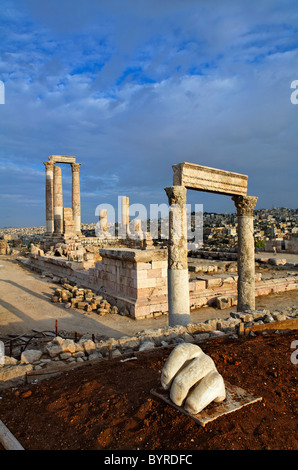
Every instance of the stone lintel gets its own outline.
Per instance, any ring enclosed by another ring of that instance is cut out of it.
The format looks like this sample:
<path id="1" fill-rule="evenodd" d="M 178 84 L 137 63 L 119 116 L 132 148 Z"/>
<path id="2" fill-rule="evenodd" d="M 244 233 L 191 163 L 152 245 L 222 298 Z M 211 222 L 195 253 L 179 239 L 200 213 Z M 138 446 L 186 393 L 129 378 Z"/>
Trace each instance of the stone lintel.
<path id="1" fill-rule="evenodd" d="M 49 157 L 49 161 L 53 163 L 64 163 L 71 164 L 76 162 L 76 157 L 72 156 L 53 155 L 52 155 L 50 156 Z"/>
<path id="2" fill-rule="evenodd" d="M 215 193 L 226 195 L 247 195 L 247 184 L 248 176 L 223 170 L 213 168 L 185 162 L 182 162 L 172 166 L 174 172 L 173 179 L 173 185 L 184 186 L 188 189 L 190 189 Z"/>
<path id="3" fill-rule="evenodd" d="M 122 260 L 134 262 L 143 262 L 158 261 L 167 260 L 168 255 L 168 251 L 163 249 L 153 249 L 148 251 L 139 249 L 119 248 L 115 248 L 111 249 L 100 249 L 99 252 L 102 257 Z"/>

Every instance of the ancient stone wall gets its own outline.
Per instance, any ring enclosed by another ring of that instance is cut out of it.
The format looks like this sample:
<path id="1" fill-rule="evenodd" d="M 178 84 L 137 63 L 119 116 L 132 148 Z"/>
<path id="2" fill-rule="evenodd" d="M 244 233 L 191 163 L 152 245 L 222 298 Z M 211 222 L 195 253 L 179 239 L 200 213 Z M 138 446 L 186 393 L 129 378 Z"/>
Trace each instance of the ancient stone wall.
<path id="1" fill-rule="evenodd" d="M 103 294 L 110 303 L 117 306 L 119 310 L 136 319 L 168 313 L 167 266 L 167 250 L 150 250 L 150 254 L 143 250 L 115 249 L 100 249 L 102 261 L 95 263 L 84 261 L 80 263 L 68 261 L 62 258 L 42 256 L 32 253 L 27 264 L 40 272 L 50 272 L 61 278 L 66 278 L 83 287 L 92 289 L 99 294 Z M 220 308 L 230 307 L 237 304 L 237 286 L 238 276 L 232 272 L 213 276 L 202 275 L 189 281 L 189 294 L 191 311 L 206 305 L 210 305 Z M 283 277 L 268 279 L 262 279 L 261 273 L 255 273 L 255 280 L 256 296 L 267 295 L 273 293 L 281 293 L 298 288 L 298 275 L 287 275 Z"/>

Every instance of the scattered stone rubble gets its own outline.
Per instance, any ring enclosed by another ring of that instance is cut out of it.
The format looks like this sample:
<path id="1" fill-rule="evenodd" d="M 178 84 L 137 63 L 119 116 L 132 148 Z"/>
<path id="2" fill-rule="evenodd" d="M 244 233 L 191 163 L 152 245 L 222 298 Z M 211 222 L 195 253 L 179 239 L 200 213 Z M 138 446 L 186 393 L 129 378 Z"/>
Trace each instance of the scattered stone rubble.
<path id="1" fill-rule="evenodd" d="M 113 306 L 105 299 L 101 296 L 96 294 L 90 289 L 81 288 L 76 285 L 72 285 L 67 283 L 63 283 L 61 287 L 57 287 L 51 299 L 52 302 L 57 303 L 64 303 L 66 308 L 76 308 L 85 312 L 89 313 L 94 312 L 101 316 L 108 314 L 116 314 L 120 313 L 117 306 Z M 121 314 L 125 314 L 125 312 L 121 312 Z"/>
<path id="2" fill-rule="evenodd" d="M 0 367 L 0 389 L 17 385 L 24 382 L 27 374 L 34 373 L 38 374 L 38 371 L 60 369 L 67 365 L 81 363 L 95 359 L 104 360 L 124 355 L 132 355 L 137 358 L 137 353 L 159 347 L 164 347 L 181 343 L 201 343 L 210 338 L 225 335 L 236 339 L 240 333 L 240 324 L 244 324 L 245 328 L 251 326 L 298 318 L 298 308 L 290 307 L 286 310 L 271 312 L 263 309 L 254 311 L 236 312 L 231 312 L 229 317 L 225 319 L 209 319 L 202 323 L 190 324 L 183 326 L 168 327 L 142 330 L 132 337 L 124 336 L 118 339 L 113 338 L 97 339 L 87 335 L 82 336 L 77 343 L 72 339 L 56 336 L 41 349 L 30 349 L 23 351 L 19 360 L 8 356 L 4 356 L 4 363 Z M 287 330 L 276 330 L 275 333 L 280 333 Z M 249 335 L 256 335 L 251 330 Z"/>
<path id="3" fill-rule="evenodd" d="M 50 249 L 45 252 L 41 247 L 33 244 L 30 245 L 29 252 L 41 256 L 53 257 L 53 256 L 65 258 L 71 261 L 78 261 L 76 262 L 88 261 L 97 262 L 101 260 L 101 256 L 99 255 L 99 251 L 97 247 L 93 246 L 85 246 L 84 247 L 82 243 L 75 242 L 71 243 L 57 243 L 49 248 Z"/>

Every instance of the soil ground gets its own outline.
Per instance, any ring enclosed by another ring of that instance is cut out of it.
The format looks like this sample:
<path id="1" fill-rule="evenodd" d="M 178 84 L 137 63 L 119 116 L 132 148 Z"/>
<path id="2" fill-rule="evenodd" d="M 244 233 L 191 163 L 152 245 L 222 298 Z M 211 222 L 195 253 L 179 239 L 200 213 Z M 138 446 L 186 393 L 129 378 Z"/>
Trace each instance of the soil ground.
<path id="1" fill-rule="evenodd" d="M 137 359 L 123 362 L 118 358 L 87 363 L 67 373 L 13 390 L 5 390 L 1 393 L 0 410 L 1 419 L 26 450 L 146 450 L 154 451 L 235 450 L 298 450 L 297 415 L 297 369 L 292 342 L 297 340 L 297 330 L 281 334 L 274 333 L 252 337 L 244 336 L 237 339 L 223 338 L 210 339 L 200 345 L 205 353 L 211 356 L 225 381 L 238 386 L 262 400 L 219 418 L 202 427 L 189 417 L 151 395 L 151 390 L 160 387 L 161 368 L 173 347 L 167 347 L 134 354 Z"/>

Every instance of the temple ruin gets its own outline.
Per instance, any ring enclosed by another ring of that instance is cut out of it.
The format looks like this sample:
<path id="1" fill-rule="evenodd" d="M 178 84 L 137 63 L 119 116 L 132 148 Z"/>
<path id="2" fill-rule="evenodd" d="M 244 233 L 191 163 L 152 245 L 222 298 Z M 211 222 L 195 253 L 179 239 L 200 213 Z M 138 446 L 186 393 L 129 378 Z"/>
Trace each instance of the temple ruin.
<path id="1" fill-rule="evenodd" d="M 238 228 L 238 310 L 255 309 L 255 270 L 253 224 L 253 211 L 258 198 L 247 195 L 247 176 L 194 164 L 184 162 L 173 166 L 174 173 L 173 178 L 173 186 L 165 188 L 171 209 L 170 216 L 168 250 L 168 267 L 169 325 L 181 324 L 185 325 L 190 322 L 189 305 L 188 257 L 186 233 L 186 215 L 185 210 L 187 189 L 210 192 L 218 194 L 231 196 L 237 208 Z M 174 237 L 174 226 L 180 226 L 181 237 Z"/>
<path id="2" fill-rule="evenodd" d="M 173 186 L 165 188 L 169 204 L 169 232 L 167 242 L 160 244 L 152 239 L 147 229 L 141 228 L 141 220 L 136 219 L 129 223 L 129 196 L 122 196 L 120 205 L 121 215 L 117 234 L 108 233 L 107 209 L 100 209 L 95 231 L 96 236 L 84 236 L 81 231 L 80 166 L 75 157 L 51 155 L 45 164 L 46 170 L 46 215 L 47 231 L 39 248 L 34 247 L 29 256 L 28 265 L 39 272 L 49 272 L 56 277 L 103 295 L 118 311 L 135 319 L 168 314 L 169 326 L 190 324 L 190 312 L 207 305 L 223 308 L 237 306 L 237 311 L 255 310 L 255 296 L 297 289 L 297 281 L 291 276 L 276 278 L 262 278 L 262 273 L 255 273 L 254 239 L 253 232 L 253 211 L 258 197 L 246 195 L 248 176 L 185 162 L 173 166 Z M 198 266 L 193 264 L 195 259 L 204 257 L 204 249 L 189 251 L 186 227 L 186 213 L 185 209 L 187 190 L 205 191 L 232 197 L 237 210 L 238 226 L 238 253 L 217 253 L 224 265 L 218 273 L 210 262 L 206 272 L 196 275 L 194 271 Z M 61 169 L 56 163 L 70 164 L 72 168 L 72 208 L 63 208 L 62 178 Z M 75 297 L 71 304 L 75 309 L 77 305 Z"/>
<path id="3" fill-rule="evenodd" d="M 81 236 L 81 211 L 80 188 L 80 177 L 79 173 L 81 164 L 76 162 L 76 158 L 72 156 L 51 155 L 48 160 L 44 163 L 46 170 L 46 232 L 44 240 L 45 247 L 49 247 L 54 244 L 78 240 Z M 55 163 L 70 164 L 72 169 L 72 208 L 63 208 L 62 169 Z"/>

